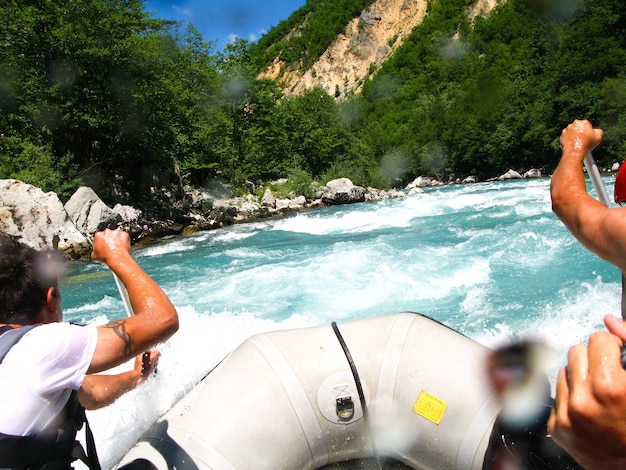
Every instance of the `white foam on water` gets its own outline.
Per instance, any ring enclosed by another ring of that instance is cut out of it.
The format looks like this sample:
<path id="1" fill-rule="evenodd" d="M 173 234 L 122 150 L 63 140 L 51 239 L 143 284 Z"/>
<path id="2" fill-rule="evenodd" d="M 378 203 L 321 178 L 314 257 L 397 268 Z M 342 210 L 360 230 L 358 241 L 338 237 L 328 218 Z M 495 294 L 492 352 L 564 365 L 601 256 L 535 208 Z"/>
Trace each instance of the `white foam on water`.
<path id="1" fill-rule="evenodd" d="M 238 231 L 233 229 L 233 230 L 221 232 L 213 238 L 213 243 L 224 243 L 226 244 L 235 241 L 243 240 L 250 237 L 254 236 L 258 232 L 257 230 L 249 231 Z M 267 225 L 265 224 L 257 224 L 257 226 Z"/>
<path id="2" fill-rule="evenodd" d="M 161 241 L 155 246 L 151 246 L 137 251 L 133 253 L 136 258 L 140 259 L 143 257 L 157 257 L 162 255 L 194 250 L 195 246 L 186 240 L 179 240 L 175 241 L 171 241 L 166 244 Z"/>
<path id="3" fill-rule="evenodd" d="M 227 230 L 206 231 L 184 236 L 159 240 L 146 247 L 134 249 L 133 254 L 137 259 L 153 257 L 159 257 L 201 249 L 209 246 L 220 245 L 225 245 L 254 236 L 258 231 L 257 227 L 262 226 L 262 224 L 245 224 L 232 227 Z"/>
<path id="4" fill-rule="evenodd" d="M 101 300 L 91 303 L 84 304 L 78 307 L 63 309 L 64 318 L 69 319 L 78 323 L 87 323 L 93 320 L 94 316 L 104 311 L 123 311 L 124 307 L 121 299 L 105 295 Z"/>
<path id="5" fill-rule="evenodd" d="M 554 378 L 559 368 L 565 365 L 567 358 L 567 350 L 574 344 L 587 342 L 589 335 L 595 331 L 604 330 L 603 319 L 605 314 L 611 313 L 621 318 L 620 307 L 621 285 L 613 282 L 605 283 L 600 276 L 592 282 L 565 286 L 560 293 L 560 300 L 556 303 L 550 303 L 540 306 L 541 314 L 519 319 L 515 322 L 499 323 L 493 328 L 479 330 L 470 335 L 477 341 L 490 347 L 497 347 L 518 339 L 534 339 L 546 344 L 553 353 L 555 362 L 548 367 L 548 371 Z M 484 299 L 479 298 L 480 292 L 477 297 L 469 300 L 465 307 L 470 315 L 477 315 L 485 305 Z"/>
<path id="6" fill-rule="evenodd" d="M 388 227 L 406 227 L 415 215 L 397 210 L 387 210 L 383 208 L 374 218 L 369 210 L 342 212 L 337 212 L 333 217 L 326 217 L 315 214 L 302 214 L 282 220 L 273 226 L 274 230 L 281 230 L 286 232 L 305 233 L 315 235 L 321 235 L 345 233 L 369 232 Z"/>

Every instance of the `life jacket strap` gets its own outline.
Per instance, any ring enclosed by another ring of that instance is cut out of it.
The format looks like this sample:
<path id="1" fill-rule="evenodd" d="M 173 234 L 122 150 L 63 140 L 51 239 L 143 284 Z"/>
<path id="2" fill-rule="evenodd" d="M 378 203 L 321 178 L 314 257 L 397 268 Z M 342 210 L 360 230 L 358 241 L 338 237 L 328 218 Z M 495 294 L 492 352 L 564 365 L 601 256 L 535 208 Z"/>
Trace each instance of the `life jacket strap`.
<path id="1" fill-rule="evenodd" d="M 0 336 L 2 336 L 2 341 L 0 341 L 0 364 L 6 355 L 13 346 L 29 331 L 37 325 L 29 325 L 23 326 L 19 328 L 14 328 L 8 325 L 2 325 L 0 328 Z"/>

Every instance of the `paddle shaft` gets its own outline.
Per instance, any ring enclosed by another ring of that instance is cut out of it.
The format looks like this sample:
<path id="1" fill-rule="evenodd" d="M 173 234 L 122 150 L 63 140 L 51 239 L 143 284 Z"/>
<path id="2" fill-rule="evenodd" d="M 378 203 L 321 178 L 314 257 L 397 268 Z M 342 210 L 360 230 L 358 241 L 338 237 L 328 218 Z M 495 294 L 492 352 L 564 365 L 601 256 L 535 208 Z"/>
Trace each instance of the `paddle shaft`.
<path id="1" fill-rule="evenodd" d="M 612 206 L 611 205 L 610 199 L 601 178 L 601 176 L 595 160 L 590 151 L 584 159 L 584 164 L 587 171 L 590 177 L 595 190 L 597 194 L 599 200 L 608 207 Z"/>
<path id="2" fill-rule="evenodd" d="M 117 275 L 113 272 L 113 276 L 119 292 L 126 311 L 129 317 L 134 315 L 134 313 L 130 300 L 128 292 L 126 288 Z"/>
<path id="3" fill-rule="evenodd" d="M 126 288 L 117 275 L 113 272 L 113 276 L 119 292 L 126 311 L 129 317 L 134 315 L 134 311 L 131 304 L 128 292 Z M 146 351 L 142 355 L 142 372 L 149 367 L 150 359 L 150 353 Z M 153 371 L 156 375 L 157 372 L 156 367 Z"/>

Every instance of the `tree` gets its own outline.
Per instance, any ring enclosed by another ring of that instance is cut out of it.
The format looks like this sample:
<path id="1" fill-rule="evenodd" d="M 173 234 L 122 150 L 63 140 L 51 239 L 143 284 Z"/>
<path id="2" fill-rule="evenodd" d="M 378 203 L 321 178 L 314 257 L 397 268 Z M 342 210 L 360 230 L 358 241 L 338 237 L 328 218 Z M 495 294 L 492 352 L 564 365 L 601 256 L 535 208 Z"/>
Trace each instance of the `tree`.
<path id="1" fill-rule="evenodd" d="M 166 33 L 168 24 L 161 20 L 150 19 L 139 0 L 112 1 L 96 0 L 79 0 L 72 2 L 9 2 L 0 7 L 0 31 L 4 46 L 0 51 L 0 68 L 4 71 L 5 89 L 10 91 L 4 95 L 3 119 L 10 134 L 43 146 L 51 145 L 53 163 L 70 154 L 75 164 L 82 168 L 87 181 L 92 183 L 113 178 L 118 173 L 140 181 L 138 169 L 147 163 L 161 167 L 165 165 L 163 152 L 155 157 L 145 143 L 153 144 L 155 149 L 165 148 L 166 133 L 155 131 L 149 124 L 154 121 L 154 106 L 148 106 L 150 96 L 162 102 L 151 66 L 156 68 L 155 59 L 169 47 Z M 87 169 L 96 170 L 97 178 L 88 178 Z"/>

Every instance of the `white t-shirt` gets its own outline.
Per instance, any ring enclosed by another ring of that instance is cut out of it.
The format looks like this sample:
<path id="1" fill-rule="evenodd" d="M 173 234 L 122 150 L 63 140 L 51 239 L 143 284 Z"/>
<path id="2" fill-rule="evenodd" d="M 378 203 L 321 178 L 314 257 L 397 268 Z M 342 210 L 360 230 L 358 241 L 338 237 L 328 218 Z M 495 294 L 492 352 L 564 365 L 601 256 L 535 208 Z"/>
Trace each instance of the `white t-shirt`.
<path id="1" fill-rule="evenodd" d="M 67 323 L 52 323 L 38 326 L 29 331 L 9 351 L 0 365 L 0 432 L 12 435 L 24 436 L 50 429 L 57 424 L 55 419 L 63 409 L 72 391 L 80 387 L 88 369 L 95 350 L 97 339 L 97 328 L 93 326 L 84 327 Z"/>

